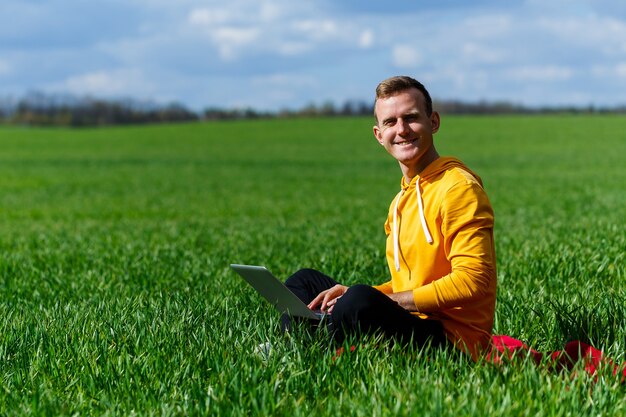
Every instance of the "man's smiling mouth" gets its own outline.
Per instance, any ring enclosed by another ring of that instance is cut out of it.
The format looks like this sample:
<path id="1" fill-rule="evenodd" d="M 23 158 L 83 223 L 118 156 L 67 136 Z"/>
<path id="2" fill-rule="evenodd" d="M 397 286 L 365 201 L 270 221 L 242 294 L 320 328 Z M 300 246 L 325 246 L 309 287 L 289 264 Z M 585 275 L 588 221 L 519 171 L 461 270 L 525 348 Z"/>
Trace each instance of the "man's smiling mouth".
<path id="1" fill-rule="evenodd" d="M 417 140 L 417 138 L 414 139 L 406 140 L 399 142 L 395 142 L 395 145 L 406 145 L 415 143 Z"/>

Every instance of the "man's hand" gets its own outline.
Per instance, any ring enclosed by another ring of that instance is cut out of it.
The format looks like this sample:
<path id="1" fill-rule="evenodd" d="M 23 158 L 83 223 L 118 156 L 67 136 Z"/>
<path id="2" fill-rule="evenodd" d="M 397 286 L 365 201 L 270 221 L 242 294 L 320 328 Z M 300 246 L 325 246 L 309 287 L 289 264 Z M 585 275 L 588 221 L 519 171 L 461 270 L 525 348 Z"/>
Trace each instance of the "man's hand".
<path id="1" fill-rule="evenodd" d="M 342 285 L 338 284 L 327 290 L 323 291 L 314 298 L 308 305 L 308 309 L 314 309 L 320 304 L 320 310 L 325 311 L 331 313 L 338 299 L 347 291 L 349 287 Z"/>
<path id="2" fill-rule="evenodd" d="M 388 297 L 400 305 L 400 306 L 409 311 L 418 311 L 414 301 L 413 295 L 413 291 L 409 290 L 410 291 L 406 291 L 395 293 L 387 294 Z"/>

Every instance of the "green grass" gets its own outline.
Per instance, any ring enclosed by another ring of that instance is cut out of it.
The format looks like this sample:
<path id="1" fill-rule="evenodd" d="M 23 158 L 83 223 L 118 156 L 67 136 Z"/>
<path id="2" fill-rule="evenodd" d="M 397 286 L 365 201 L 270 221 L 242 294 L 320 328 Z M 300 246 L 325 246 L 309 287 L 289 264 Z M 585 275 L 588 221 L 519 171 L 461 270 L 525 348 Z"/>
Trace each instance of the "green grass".
<path id="1" fill-rule="evenodd" d="M 552 374 L 525 361 L 500 368 L 471 362 L 445 352 L 414 352 L 367 340 L 364 347 L 333 362 L 331 349 L 323 333 L 310 338 L 298 333 L 289 341 L 279 334 L 278 315 L 228 269 L 229 262 L 264 264 L 284 279 L 300 267 L 315 267 L 347 283 L 378 283 L 387 279 L 383 225 L 389 203 L 399 188 L 400 170 L 373 138 L 369 119 L 321 119 L 313 120 L 259 121 L 80 130 L 0 128 L 0 415 L 455 415 L 529 415 L 626 415 L 625 388 L 603 373 L 595 384 L 589 377 Z M 495 331 L 520 338 L 540 350 L 559 349 L 570 338 L 590 341 L 618 361 L 626 361 L 626 278 L 624 260 L 626 245 L 626 119 L 622 117 L 445 117 L 436 139 L 441 154 L 457 155 L 482 177 L 495 210 L 499 284 Z M 255 346 L 268 339 L 276 348 L 266 362 L 252 354 Z"/>

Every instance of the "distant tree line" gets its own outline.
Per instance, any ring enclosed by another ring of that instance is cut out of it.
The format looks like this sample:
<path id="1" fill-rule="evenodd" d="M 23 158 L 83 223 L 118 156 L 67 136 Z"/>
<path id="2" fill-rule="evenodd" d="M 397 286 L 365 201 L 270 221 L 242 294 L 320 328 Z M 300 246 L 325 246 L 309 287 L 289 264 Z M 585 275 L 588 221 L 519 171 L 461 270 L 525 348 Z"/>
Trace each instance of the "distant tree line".
<path id="1" fill-rule="evenodd" d="M 228 120 L 306 117 L 361 116 L 373 116 L 373 103 L 357 100 L 349 100 L 340 105 L 329 101 L 319 104 L 311 103 L 299 109 L 286 109 L 274 112 L 257 110 L 252 108 L 233 109 L 210 107 L 201 112 L 195 112 L 178 103 L 163 105 L 129 99 L 121 100 L 109 100 L 90 98 L 79 98 L 69 95 L 55 95 L 40 93 L 31 93 L 18 100 L 0 98 L 0 123 L 10 124 L 44 126 L 71 126 L 75 127 L 193 121 L 202 120 Z M 506 102 L 491 102 L 483 101 L 474 103 L 452 100 L 435 100 L 434 108 L 445 114 L 485 115 L 492 114 L 523 114 L 556 113 L 588 114 L 593 113 L 626 113 L 626 106 L 606 108 L 568 106 L 533 108 Z"/>
<path id="2" fill-rule="evenodd" d="M 626 105 L 610 107 L 597 107 L 592 105 L 584 106 L 547 106 L 531 107 L 502 101 L 496 102 L 481 101 L 473 103 L 454 100 L 433 100 L 433 108 L 440 112 L 445 114 L 468 115 L 495 115 L 518 114 L 626 114 Z"/>
<path id="3" fill-rule="evenodd" d="M 198 120 L 198 115 L 179 104 L 173 103 L 166 105 L 161 105 L 129 99 L 123 100 L 109 100 L 89 98 L 80 98 L 64 95 L 49 95 L 41 93 L 32 93 L 15 102 L 8 99 L 0 100 L 0 119 L 6 123 L 45 126 L 73 126 L 77 127 L 88 126 L 169 122 Z"/>
<path id="4" fill-rule="evenodd" d="M 282 118 L 305 117 L 353 116 L 373 115 L 373 105 L 363 101 L 349 100 L 340 106 L 336 106 L 333 102 L 327 101 L 320 105 L 311 103 L 299 109 L 283 109 L 275 112 L 259 111 L 251 108 L 239 109 L 226 109 L 213 107 L 205 109 L 201 115 L 201 119 L 208 120 L 254 119 L 261 118 Z"/>

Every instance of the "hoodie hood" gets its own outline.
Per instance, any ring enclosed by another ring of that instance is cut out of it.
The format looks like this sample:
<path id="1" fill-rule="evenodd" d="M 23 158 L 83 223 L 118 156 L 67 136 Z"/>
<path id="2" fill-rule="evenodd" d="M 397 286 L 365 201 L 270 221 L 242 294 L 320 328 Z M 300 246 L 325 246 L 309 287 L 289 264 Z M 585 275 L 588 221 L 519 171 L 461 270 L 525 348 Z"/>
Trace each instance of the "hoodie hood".
<path id="1" fill-rule="evenodd" d="M 422 181 L 426 181 L 430 178 L 434 177 L 443 172 L 454 167 L 458 167 L 469 173 L 472 176 L 477 179 L 481 186 L 483 185 L 479 176 L 472 171 L 458 159 L 453 157 L 440 157 L 428 165 L 421 173 L 415 176 L 408 184 L 403 176 L 401 180 L 401 188 L 406 191 L 409 187 Z"/>

